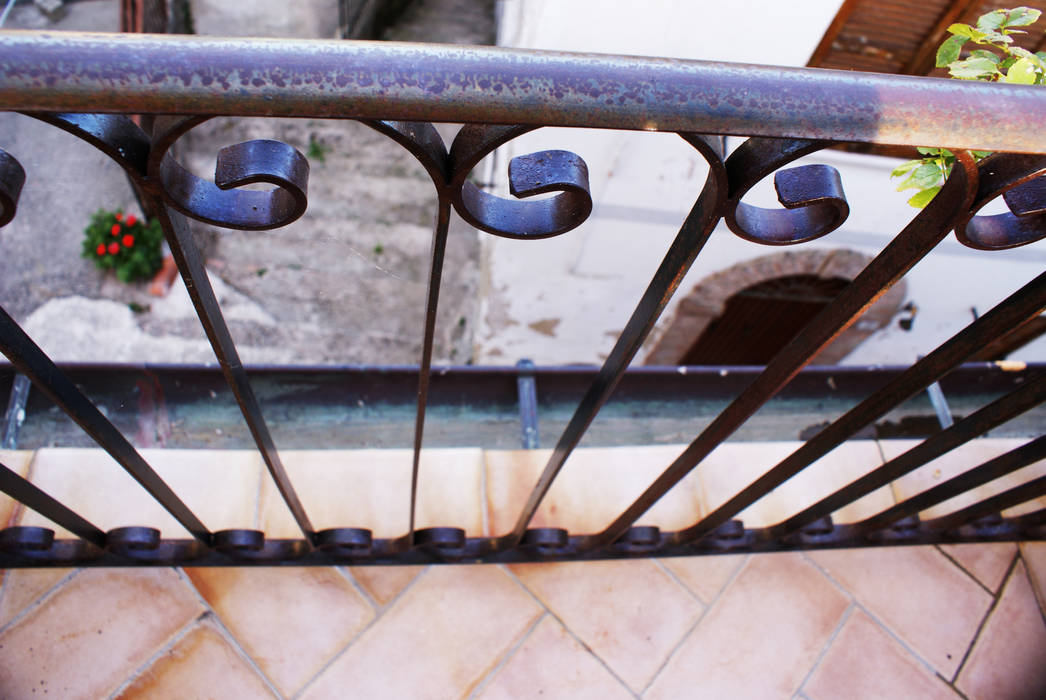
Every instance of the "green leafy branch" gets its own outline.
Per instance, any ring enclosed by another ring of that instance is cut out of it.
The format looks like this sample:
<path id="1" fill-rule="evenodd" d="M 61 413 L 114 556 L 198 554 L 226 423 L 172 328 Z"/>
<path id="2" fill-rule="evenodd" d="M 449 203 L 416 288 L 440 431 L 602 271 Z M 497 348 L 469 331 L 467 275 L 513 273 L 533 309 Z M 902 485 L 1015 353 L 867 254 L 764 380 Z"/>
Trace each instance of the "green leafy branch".
<path id="1" fill-rule="evenodd" d="M 936 67 L 947 67 L 950 75 L 956 79 L 1031 85 L 1046 85 L 1046 52 L 1033 53 L 1013 44 L 1012 34 L 1027 33 L 1015 28 L 1034 24 L 1040 17 L 1040 10 L 1024 7 L 1013 9 L 1000 9 L 980 16 L 975 27 L 960 23 L 953 24 L 947 28 L 951 36 L 942 43 L 936 54 Z M 907 201 L 912 207 L 924 208 L 940 190 L 951 171 L 956 156 L 948 149 L 921 147 L 917 151 L 925 157 L 903 163 L 892 171 L 891 178 L 905 177 L 897 188 L 898 192 L 914 188 L 917 192 Z M 968 42 L 989 48 L 972 50 L 966 58 L 960 59 L 960 54 Z M 990 155 L 988 151 L 973 151 L 972 155 L 977 162 Z"/>

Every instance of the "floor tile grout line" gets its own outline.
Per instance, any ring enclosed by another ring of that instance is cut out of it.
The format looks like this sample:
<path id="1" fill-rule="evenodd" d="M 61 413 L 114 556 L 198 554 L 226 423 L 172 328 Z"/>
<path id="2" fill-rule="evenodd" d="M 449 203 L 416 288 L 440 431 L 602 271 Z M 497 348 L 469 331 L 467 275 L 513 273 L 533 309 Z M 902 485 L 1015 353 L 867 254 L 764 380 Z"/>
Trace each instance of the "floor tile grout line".
<path id="1" fill-rule="evenodd" d="M 231 631 L 206 599 L 202 595 L 182 567 L 173 569 L 190 589 L 197 599 L 205 608 L 208 617 L 237 653 L 246 661 L 248 665 L 262 680 L 265 685 L 274 693 L 277 698 L 285 698 L 282 694 L 259 666 L 254 658 L 244 649 L 242 644 Z"/>
<path id="2" fill-rule="evenodd" d="M 993 597 L 997 596 L 997 592 L 992 590 L 975 575 L 965 567 L 956 559 L 943 549 L 942 545 L 932 545 L 937 550 L 953 564 L 969 577 Z M 1002 582 L 1005 583 L 1005 576 Z M 999 584 L 1001 588 L 1002 583 Z"/>
<path id="3" fill-rule="evenodd" d="M 549 617 L 547 609 L 536 618 L 520 637 L 501 657 L 476 684 L 466 698 L 470 700 L 476 699 L 516 654 L 543 621 Z"/>
<path id="4" fill-rule="evenodd" d="M 25 606 L 7 623 L 0 627 L 0 635 L 5 633 L 14 626 L 18 624 L 33 611 L 41 607 L 62 587 L 73 578 L 85 569 L 79 568 L 75 568 Z M 5 588 L 10 574 L 17 570 L 15 569 L 8 569 L 5 578 Z"/>
<path id="5" fill-rule="evenodd" d="M 399 601 L 410 589 L 414 587 L 421 578 L 436 565 L 433 564 L 423 565 L 424 568 L 398 592 L 390 599 L 388 603 L 380 607 L 382 612 L 389 609 Z"/>
<path id="6" fill-rule="evenodd" d="M 1032 589 L 1032 593 L 1036 603 L 1036 607 L 1039 611 L 1045 627 L 1046 625 L 1046 599 L 1041 599 L 1038 590 L 1038 586 L 1037 579 L 1034 574 L 1025 557 L 1023 549 L 1018 546 L 1018 557 L 1024 568 L 1027 580 Z"/>
<path id="7" fill-rule="evenodd" d="M 882 631 L 933 676 L 950 688 L 955 689 L 952 684 L 930 661 L 917 651 L 904 639 L 895 632 L 881 619 L 855 598 L 855 603 L 858 609 L 863 613 Z"/>
<path id="8" fill-rule="evenodd" d="M 992 616 L 1015 573 L 1020 559 L 1018 550 L 1008 567 L 998 594 L 993 596 L 991 605 L 982 618 L 976 632 L 968 646 L 955 672 L 950 684 L 955 685 L 982 634 Z"/>
<path id="9" fill-rule="evenodd" d="M 647 693 L 656 681 L 664 669 L 675 656 L 690 637 L 711 609 L 712 605 L 705 605 L 704 610 L 702 610 L 693 623 L 681 636 L 677 643 L 665 656 L 662 662 L 652 675 L 650 679 L 638 694 L 640 697 Z"/>
<path id="10" fill-rule="evenodd" d="M 821 566 L 809 555 L 810 551 L 802 551 L 798 553 L 802 556 L 801 557 L 816 569 L 820 573 L 825 577 L 841 592 L 854 602 L 858 602 L 856 597 L 852 592 L 833 577 L 825 568 Z"/>
<path id="11" fill-rule="evenodd" d="M 179 628 L 159 646 L 153 654 L 129 673 L 122 682 L 118 683 L 110 693 L 104 696 L 110 700 L 118 697 L 120 693 L 132 684 L 160 658 L 191 632 L 207 614 L 206 610 L 188 620 L 183 626 Z"/>
<path id="12" fill-rule="evenodd" d="M 853 615 L 854 611 L 859 609 L 855 600 L 851 596 L 851 601 L 841 616 L 839 621 L 807 673 L 795 690 L 796 695 L 804 692 L 806 685 L 820 666 L 832 647 L 843 628 Z"/>
<path id="13" fill-rule="evenodd" d="M 941 675 L 933 664 L 920 653 L 915 650 L 909 643 L 893 631 L 891 627 L 865 606 L 857 596 L 832 577 L 830 573 L 821 566 L 804 552 L 804 557 L 824 575 L 833 584 L 853 601 L 857 608 L 870 618 L 874 623 L 878 627 L 930 672 L 934 676 L 939 678 L 950 685 L 946 679 Z"/>
<path id="14" fill-rule="evenodd" d="M 693 591 L 681 580 L 675 574 L 671 569 L 664 565 L 662 561 L 658 558 L 653 558 L 650 561 L 673 581 L 680 586 L 681 586 L 686 593 L 704 607 L 707 608 L 708 604 L 704 601 Z"/>
<path id="15" fill-rule="evenodd" d="M 632 696 L 638 698 L 640 694 L 635 691 L 611 668 L 609 664 L 586 643 L 538 596 L 532 591 L 504 564 L 497 565 L 529 596 L 550 616 L 557 621 L 570 636 L 599 664 Z"/>
<path id="16" fill-rule="evenodd" d="M 254 659 L 250 656 L 216 613 L 212 613 L 206 618 L 217 630 L 220 635 L 232 646 L 234 652 L 238 654 L 257 675 L 276 698 L 284 699 L 285 697 L 268 677 Z"/>
<path id="17" fill-rule="evenodd" d="M 431 570 L 432 566 L 430 565 L 422 571 L 381 609 L 375 612 L 374 617 L 353 636 L 342 648 L 332 655 L 330 659 L 324 664 L 290 697 L 295 699 L 301 698 L 308 689 L 333 665 L 342 657 L 372 628 L 378 624 L 384 619 L 384 615 L 389 612 L 404 595 L 412 587 Z"/>
<path id="18" fill-rule="evenodd" d="M 358 592 L 371 607 L 374 614 L 379 614 L 382 607 L 356 579 L 348 566 L 334 566 L 333 568 Z"/>
<path id="19" fill-rule="evenodd" d="M 1025 568 L 1029 582 L 1032 588 L 1037 607 L 1043 619 L 1044 624 L 1046 624 L 1046 579 L 1040 584 L 1039 580 L 1026 558 L 1023 548 L 1018 547 L 1018 550 L 1021 561 Z"/>
<path id="20" fill-rule="evenodd" d="M 739 576 L 741 572 L 751 562 L 751 555 L 747 555 L 745 559 L 741 562 L 709 603 L 702 603 L 705 607 L 692 626 L 682 636 L 680 640 L 666 656 L 662 663 L 657 669 L 639 695 L 643 695 L 650 689 L 673 658 L 678 654 L 680 650 L 723 595 Z"/>

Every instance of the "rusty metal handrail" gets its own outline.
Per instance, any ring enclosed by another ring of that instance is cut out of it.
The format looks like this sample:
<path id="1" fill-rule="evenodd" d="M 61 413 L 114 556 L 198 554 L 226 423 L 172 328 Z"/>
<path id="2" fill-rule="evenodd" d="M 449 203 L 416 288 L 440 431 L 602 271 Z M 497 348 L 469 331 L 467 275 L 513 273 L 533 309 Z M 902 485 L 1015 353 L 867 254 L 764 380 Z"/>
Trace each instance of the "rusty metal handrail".
<path id="1" fill-rule="evenodd" d="M 241 116 L 338 117 L 583 127 L 784 137 L 1038 153 L 1046 151 L 1046 94 L 1029 86 L 961 83 L 952 80 L 689 60 L 387 42 L 324 41 L 7 31 L 0 33 L 0 103 L 10 110 L 126 113 L 233 114 Z"/>
<path id="2" fill-rule="evenodd" d="M 19 526 L 0 530 L 0 566 L 367 564 L 540 561 L 921 543 L 1046 538 L 1046 508 L 1017 517 L 1002 517 L 1003 510 L 1046 494 L 1046 482 L 1039 478 L 941 518 L 920 522 L 919 511 L 1046 456 L 1046 440 L 1039 438 L 858 524 L 835 525 L 830 513 L 1046 401 L 1046 374 L 1034 370 L 1017 387 L 909 450 L 772 527 L 747 529 L 737 515 L 896 406 L 931 385 L 1004 333 L 1046 310 L 1046 273 L 1041 274 L 839 417 L 723 504 L 675 533 L 637 524 L 651 507 L 780 391 L 822 350 L 953 230 L 961 243 L 980 250 L 1014 248 L 1046 238 L 1046 91 L 1027 87 L 691 61 L 400 44 L 209 39 L 11 32 L 0 34 L 0 108 L 24 112 L 90 142 L 124 168 L 148 211 L 158 218 L 227 382 L 266 466 L 302 534 L 298 539 L 269 540 L 258 530 L 210 531 L 76 384 L 0 308 L 0 347 L 14 365 L 104 449 L 194 536 L 192 540 L 164 540 L 153 527 L 101 529 L 0 464 L 0 488 L 80 537 L 56 542 L 50 529 Z M 353 524 L 316 531 L 290 482 L 189 230 L 189 218 L 246 231 L 278 228 L 303 215 L 307 205 L 308 159 L 278 141 L 251 141 L 221 150 L 213 184 L 179 166 L 170 149 L 183 134 L 213 115 L 327 117 L 359 120 L 404 147 L 425 169 L 438 196 L 414 424 L 410 522 L 403 536 L 381 539 Z M 470 171 L 493 149 L 535 128 L 550 125 L 675 132 L 709 164 L 701 192 L 601 368 L 592 379 L 509 533 L 475 538 L 456 527 L 415 528 L 414 515 L 444 253 L 452 213 L 492 235 L 530 241 L 561 235 L 583 223 L 592 211 L 586 163 L 576 154 L 557 150 L 517 157 L 509 167 L 512 200 L 482 191 L 469 180 Z M 937 196 L 703 428 L 642 494 L 599 533 L 530 526 L 535 513 L 720 221 L 745 240 L 772 246 L 802 244 L 836 230 L 850 213 L 838 172 L 826 165 L 787 166 L 838 141 L 949 146 L 957 150 L 954 169 Z M 14 217 L 25 172 L 13 156 L 0 150 L 0 226 Z M 746 193 L 771 172 L 784 209 L 764 209 L 743 202 Z M 434 121 L 466 122 L 448 148 L 433 125 Z M 984 217 L 977 212 L 1002 196 L 1011 211 Z M 727 157 L 723 135 L 750 137 Z M 978 165 L 966 149 L 1000 150 Z M 275 185 L 268 192 L 238 188 L 256 181 Z M 144 129 L 124 114 L 143 115 Z"/>

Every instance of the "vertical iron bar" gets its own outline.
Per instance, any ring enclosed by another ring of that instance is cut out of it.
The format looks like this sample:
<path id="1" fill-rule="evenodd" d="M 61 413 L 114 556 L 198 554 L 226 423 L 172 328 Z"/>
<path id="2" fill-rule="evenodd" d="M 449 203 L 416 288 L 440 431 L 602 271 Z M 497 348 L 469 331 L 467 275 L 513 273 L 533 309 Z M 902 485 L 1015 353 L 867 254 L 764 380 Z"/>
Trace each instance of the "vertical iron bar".
<path id="1" fill-rule="evenodd" d="M 914 395 L 958 365 L 976 350 L 1008 329 L 1040 313 L 1046 304 L 1046 272 L 1037 277 L 910 367 L 892 381 L 837 419 L 739 493 L 694 525 L 680 532 L 679 537 L 684 540 L 699 539 L 730 520 L 760 498 L 832 450 L 877 418 Z"/>
<path id="2" fill-rule="evenodd" d="M 612 394 L 633 359 L 710 236 L 720 218 L 727 187 L 722 163 L 716 159 L 711 146 L 698 144 L 699 135 L 679 134 L 709 159 L 709 172 L 704 188 L 684 221 L 671 245 L 597 376 L 587 390 L 556 445 L 537 483 L 532 490 L 512 532 L 505 539 L 510 546 L 518 545 L 536 511 L 565 462 L 576 447 L 602 407 Z M 722 153 L 723 144 L 719 139 L 718 154 Z"/>
<path id="3" fill-rule="evenodd" d="M 983 434 L 1042 402 L 1046 397 L 1046 373 L 1042 373 L 1010 393 L 971 414 L 949 428 L 938 433 L 902 454 L 769 529 L 768 537 L 780 538 L 845 506 L 955 448 Z"/>
<path id="4" fill-rule="evenodd" d="M 441 190 L 439 197 L 437 219 L 432 242 L 430 272 L 428 282 L 424 335 L 421 361 L 419 371 L 412 465 L 408 543 L 414 545 L 417 486 L 419 474 L 420 460 L 431 370 L 431 361 L 443 265 L 449 227 L 451 202 Z"/>
<path id="5" fill-rule="evenodd" d="M 0 490 L 60 526 L 98 547 L 105 547 L 106 533 L 98 528 L 33 484 L 16 473 L 5 465 L 0 464 Z"/>
<path id="6" fill-rule="evenodd" d="M 854 322 L 860 315 L 943 239 L 970 204 L 975 191 L 976 173 L 970 160 L 964 157 L 957 166 L 941 191 L 860 274 L 789 343 L 771 360 L 760 375 L 695 438 L 679 457 L 619 516 L 591 541 L 594 547 L 606 546 L 616 540 L 669 490 L 710 454 L 712 450 L 733 433 L 783 387 L 819 352 Z"/>
<path id="7" fill-rule="evenodd" d="M 867 534 L 882 529 L 903 518 L 911 516 L 988 482 L 1015 471 L 1046 457 L 1046 434 L 1020 447 L 998 456 L 982 464 L 903 501 L 882 512 L 853 525 L 856 534 Z"/>
<path id="8" fill-rule="evenodd" d="M 31 384 L 28 378 L 20 373 L 14 373 L 10 396 L 4 419 L 4 430 L 2 442 L 3 449 L 16 450 L 18 432 L 25 419 L 25 408 Z"/>
<path id="9" fill-rule="evenodd" d="M 537 397 L 536 393 L 536 381 L 533 371 L 535 367 L 532 361 L 524 358 L 517 362 L 516 366 L 518 370 L 517 381 L 517 386 L 521 432 L 521 448 L 526 449 L 537 449 L 539 445 Z"/>
<path id="10" fill-rule="evenodd" d="M 202 258 L 191 234 L 187 220 L 183 215 L 157 201 L 152 208 L 156 211 L 164 231 L 168 244 L 204 329 L 222 369 L 223 374 L 236 399 L 253 438 L 284 501 L 311 546 L 315 532 L 283 466 L 244 367 L 241 362 L 205 269 Z"/>
<path id="11" fill-rule="evenodd" d="M 210 532 L 147 463 L 123 435 L 28 336 L 4 310 L 0 308 L 0 349 L 18 369 L 32 380 L 36 387 L 73 419 L 82 429 L 104 449 L 154 498 L 159 502 L 196 538 L 206 544 L 210 542 Z"/>
<path id="12" fill-rule="evenodd" d="M 1046 495 L 1046 476 L 1041 476 L 1032 480 L 955 512 L 927 522 L 926 526 L 933 530 L 949 530 L 957 528 L 973 520 L 997 513 L 1001 511 L 1021 504 L 1033 499 Z"/>

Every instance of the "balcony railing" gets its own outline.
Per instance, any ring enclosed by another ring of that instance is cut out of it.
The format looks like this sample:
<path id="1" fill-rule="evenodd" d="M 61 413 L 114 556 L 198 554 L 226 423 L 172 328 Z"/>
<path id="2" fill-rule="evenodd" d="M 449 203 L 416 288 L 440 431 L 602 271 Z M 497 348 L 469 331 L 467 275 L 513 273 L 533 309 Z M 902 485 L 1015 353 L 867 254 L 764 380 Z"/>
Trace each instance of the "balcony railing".
<path id="1" fill-rule="evenodd" d="M 1000 512 L 1046 495 L 1046 477 L 1032 480 L 945 516 L 923 522 L 917 513 L 1046 457 L 1043 431 L 1027 443 L 856 524 L 833 524 L 831 513 L 1039 405 L 1046 397 L 1046 373 L 1034 367 L 1011 389 L 855 481 L 769 528 L 746 529 L 737 514 L 890 411 L 948 374 L 998 336 L 1038 316 L 1046 307 L 1046 273 L 1041 274 L 914 364 L 895 373 L 725 503 L 676 532 L 638 523 L 651 507 L 798 375 L 812 358 L 951 233 L 972 249 L 992 250 L 1027 245 L 1046 235 L 1046 91 L 1020 86 L 671 60 L 398 44 L 11 33 L 0 36 L 0 107 L 29 115 L 82 138 L 119 163 L 133 183 L 145 208 L 158 218 L 229 387 L 279 492 L 301 530 L 301 538 L 272 540 L 255 530 L 209 531 L 115 425 L 6 313 L 0 312 L 0 346 L 7 358 L 182 524 L 194 539 L 166 539 L 148 526 L 104 531 L 11 470 L 0 466 L 0 489 L 80 538 L 59 541 L 45 528 L 10 527 L 0 532 L 0 566 L 368 564 L 545 561 L 875 545 L 1040 539 L 1046 536 L 1046 509 L 1006 518 Z M 416 382 L 410 521 L 399 538 L 377 538 L 346 514 L 343 526 L 317 531 L 289 478 L 189 231 L 188 218 L 245 231 L 279 228 L 306 210 L 309 163 L 284 142 L 252 141 L 221 150 L 213 184 L 188 172 L 169 153 L 181 135 L 213 115 L 354 119 L 380 132 L 410 152 L 430 176 L 437 198 L 422 355 L 411 380 Z M 708 162 L 707 181 L 605 362 L 592 376 L 510 532 L 494 537 L 471 537 L 455 526 L 415 528 L 414 509 L 430 386 L 433 341 L 448 227 L 453 213 L 487 234 L 526 240 L 562 235 L 581 224 L 592 210 L 586 163 L 568 150 L 516 157 L 508 170 L 514 201 L 485 192 L 469 181 L 470 172 L 495 148 L 542 125 L 675 132 Z M 822 165 L 787 168 L 790 162 L 839 142 L 945 146 L 958 152 L 957 163 L 939 195 L 901 230 L 845 289 L 764 367 L 747 375 L 731 400 L 645 491 L 600 533 L 531 527 L 532 518 L 565 463 L 623 379 L 628 367 L 721 218 L 737 236 L 768 246 L 803 244 L 839 228 L 849 213 L 837 171 Z M 0 150 L 0 225 L 13 219 L 25 173 L 15 157 Z M 772 173 L 784 209 L 763 209 L 741 201 L 753 185 Z M 465 123 L 448 148 L 431 123 Z M 977 213 L 1001 195 L 1010 211 L 992 216 Z M 724 153 L 724 135 L 748 137 L 728 158 Z M 977 166 L 966 150 L 996 151 Z M 269 183 L 272 190 L 239 189 L 250 183 Z"/>

